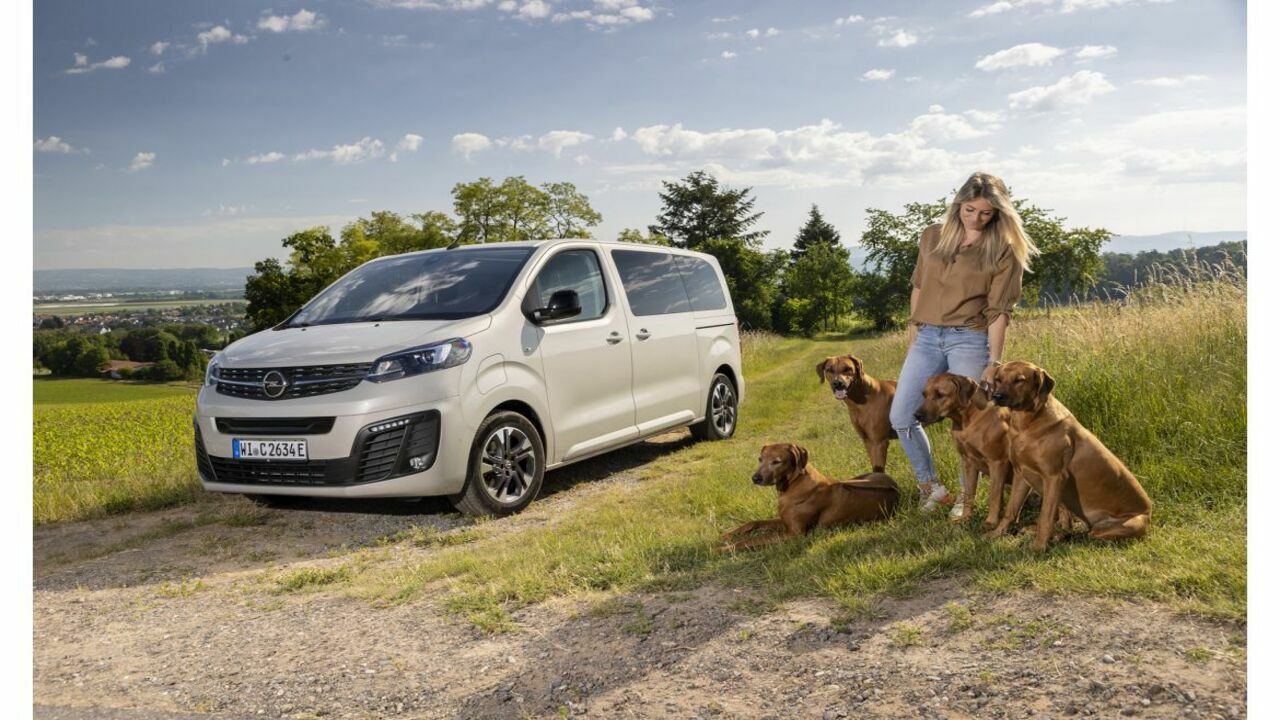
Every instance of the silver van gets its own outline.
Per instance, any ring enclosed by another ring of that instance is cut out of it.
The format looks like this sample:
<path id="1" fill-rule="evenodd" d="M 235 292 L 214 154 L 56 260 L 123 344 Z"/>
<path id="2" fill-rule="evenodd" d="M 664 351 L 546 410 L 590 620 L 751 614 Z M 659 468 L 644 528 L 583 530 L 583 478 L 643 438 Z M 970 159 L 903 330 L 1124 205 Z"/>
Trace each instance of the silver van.
<path id="1" fill-rule="evenodd" d="M 197 469 L 205 489 L 279 501 L 292 497 L 401 497 L 446 495 L 463 513 L 503 515 L 521 510 L 537 496 L 546 472 L 687 425 L 698 439 L 723 439 L 733 435 L 744 390 L 736 317 L 722 271 L 711 255 L 664 247 L 583 240 L 556 240 L 456 247 L 373 259 L 342 277 L 279 325 L 237 341 L 211 359 L 194 418 Z"/>

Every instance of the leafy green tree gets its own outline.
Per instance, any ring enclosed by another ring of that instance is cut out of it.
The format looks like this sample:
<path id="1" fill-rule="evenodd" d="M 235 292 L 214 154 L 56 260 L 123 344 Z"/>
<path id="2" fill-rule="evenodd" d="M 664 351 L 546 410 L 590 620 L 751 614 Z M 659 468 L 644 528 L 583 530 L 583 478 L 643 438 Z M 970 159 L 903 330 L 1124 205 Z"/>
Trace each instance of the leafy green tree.
<path id="1" fill-rule="evenodd" d="M 924 229 L 943 217 L 948 205 L 945 197 L 930 203 L 908 203 L 901 214 L 895 215 L 887 211 L 874 208 L 867 208 L 867 227 L 860 239 L 860 243 L 868 252 L 869 270 L 857 273 L 857 292 L 862 301 L 856 303 L 861 313 L 869 319 L 878 330 L 888 329 L 905 321 L 910 308 L 911 280 L 919 250 L 919 241 Z"/>
<path id="2" fill-rule="evenodd" d="M 498 206 L 501 219 L 506 228 L 505 239 L 515 241 L 534 240 L 544 238 L 550 234 L 549 209 L 550 200 L 547 193 L 528 183 L 523 176 L 507 177 L 497 189 L 499 201 Z"/>
<path id="3" fill-rule="evenodd" d="M 103 346 L 91 344 L 86 346 L 79 356 L 75 360 L 75 368 L 76 374 L 87 377 L 94 377 L 100 374 L 102 370 L 110 361 L 109 353 Z"/>
<path id="4" fill-rule="evenodd" d="M 731 296 L 736 313 L 744 329 L 769 329 L 772 325 L 772 310 L 778 290 L 780 275 L 786 266 L 786 251 L 778 250 L 766 253 L 752 248 L 734 239 L 718 238 L 704 242 L 698 250 L 715 256 L 723 271 Z"/>
<path id="5" fill-rule="evenodd" d="M 545 211 L 552 235 L 558 238 L 587 238 L 591 236 L 588 228 L 597 226 L 602 220 L 601 214 L 593 209 L 586 195 L 578 192 L 574 184 L 567 182 L 544 183 L 541 188 L 546 197 Z"/>
<path id="6" fill-rule="evenodd" d="M 751 248 L 758 248 L 768 231 L 750 230 L 764 213 L 753 212 L 756 199 L 750 196 L 751 188 L 744 188 L 740 190 L 722 189 L 715 177 L 703 171 L 697 171 L 690 174 L 682 181 L 662 183 L 663 191 L 659 193 L 663 207 L 656 224 L 648 226 L 650 233 L 670 238 L 674 246 L 701 251 L 704 243 L 720 239 L 731 239 Z"/>
<path id="7" fill-rule="evenodd" d="M 1030 270 L 1023 278 L 1023 300 L 1030 305 L 1038 305 L 1042 300 L 1069 301 L 1073 294 L 1082 294 L 1092 287 L 1105 268 L 1100 252 L 1101 247 L 1113 234 L 1104 228 L 1065 228 L 1065 218 L 1052 216 L 1049 211 L 1018 200 L 1015 205 L 1023 222 L 1024 228 L 1041 253 L 1032 259 Z"/>
<path id="8" fill-rule="evenodd" d="M 502 198 L 490 178 L 484 177 L 470 183 L 457 183 L 451 192 L 454 199 L 454 213 L 459 217 L 458 238 L 461 243 L 477 243 L 498 242 L 508 239 Z"/>
<path id="9" fill-rule="evenodd" d="M 671 244 L 669 240 L 663 236 L 651 233 L 647 234 L 638 229 L 628 228 L 624 228 L 619 234 L 616 240 L 619 242 L 628 242 L 670 246 Z"/>
<path id="10" fill-rule="evenodd" d="M 782 286 L 784 316 L 787 330 L 810 336 L 819 329 L 835 329 L 840 319 L 852 310 L 855 279 L 850 263 L 850 251 L 841 245 L 832 246 L 822 243 L 815 243 L 808 246 L 788 268 Z"/>

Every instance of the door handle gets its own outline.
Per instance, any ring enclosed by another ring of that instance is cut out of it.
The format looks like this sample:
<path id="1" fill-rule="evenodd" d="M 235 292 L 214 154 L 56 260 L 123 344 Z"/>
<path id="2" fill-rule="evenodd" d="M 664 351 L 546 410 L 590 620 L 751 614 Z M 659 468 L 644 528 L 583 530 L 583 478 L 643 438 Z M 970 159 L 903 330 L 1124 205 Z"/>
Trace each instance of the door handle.
<path id="1" fill-rule="evenodd" d="M 645 328 L 641 328 L 639 332 L 636 335 L 637 339 L 642 341 L 647 339 L 650 337 L 650 333 Z"/>
<path id="2" fill-rule="evenodd" d="M 606 342 L 612 345 L 620 343 L 623 339 L 621 334 L 615 330 L 606 338 Z"/>

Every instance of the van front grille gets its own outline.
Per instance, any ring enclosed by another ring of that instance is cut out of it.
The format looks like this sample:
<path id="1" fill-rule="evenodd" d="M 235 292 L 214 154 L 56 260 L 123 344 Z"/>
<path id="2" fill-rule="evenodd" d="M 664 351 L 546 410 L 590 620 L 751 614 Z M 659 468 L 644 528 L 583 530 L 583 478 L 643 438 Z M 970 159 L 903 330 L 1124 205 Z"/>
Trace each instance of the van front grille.
<path id="1" fill-rule="evenodd" d="M 360 384 L 368 373 L 371 363 L 272 368 L 238 368 L 218 367 L 216 392 L 230 396 L 261 400 L 281 400 L 317 396 L 349 390 Z M 284 391 L 275 398 L 266 392 L 267 374 L 274 372 L 279 373 L 285 384 Z"/>

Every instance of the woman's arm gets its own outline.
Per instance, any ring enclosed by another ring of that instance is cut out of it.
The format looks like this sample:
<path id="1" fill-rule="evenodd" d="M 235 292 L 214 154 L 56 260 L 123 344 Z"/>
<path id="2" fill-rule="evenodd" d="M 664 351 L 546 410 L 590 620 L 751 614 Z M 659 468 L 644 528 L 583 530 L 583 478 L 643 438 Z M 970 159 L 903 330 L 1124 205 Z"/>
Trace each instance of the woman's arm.
<path id="1" fill-rule="evenodd" d="M 916 285 L 912 290 L 910 298 L 910 310 L 911 316 L 914 316 L 917 303 L 920 292 L 920 288 Z M 912 346 L 916 339 L 918 328 L 915 323 L 909 320 L 908 327 L 908 347 Z"/>
<path id="2" fill-rule="evenodd" d="M 982 379 L 989 383 L 993 381 L 996 367 L 993 363 L 1000 363 L 1004 348 L 1006 331 L 1009 323 L 1009 315 L 1002 314 L 989 325 L 987 329 L 989 348 L 989 356 L 988 363 L 982 372 Z"/>

